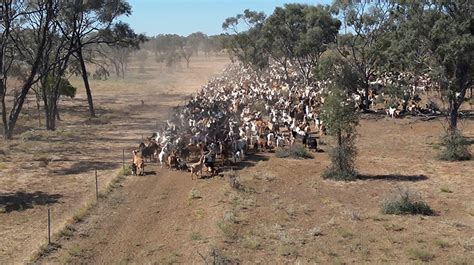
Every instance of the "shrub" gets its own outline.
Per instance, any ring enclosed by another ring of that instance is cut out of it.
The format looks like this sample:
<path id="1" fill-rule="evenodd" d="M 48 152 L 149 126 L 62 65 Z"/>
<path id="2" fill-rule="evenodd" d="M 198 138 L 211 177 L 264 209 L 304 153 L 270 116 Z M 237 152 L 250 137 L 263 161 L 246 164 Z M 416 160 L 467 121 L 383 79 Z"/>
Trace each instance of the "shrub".
<path id="1" fill-rule="evenodd" d="M 427 203 L 423 201 L 416 195 L 408 189 L 403 189 L 399 188 L 397 195 L 383 202 L 381 211 L 385 214 L 405 215 L 409 214 L 416 215 L 433 215 L 434 212 Z"/>
<path id="2" fill-rule="evenodd" d="M 427 262 L 431 261 L 434 257 L 434 255 L 427 251 L 423 249 L 422 249 L 413 248 L 408 250 L 408 255 L 412 257 L 413 259 L 417 259 L 422 261 Z"/>
<path id="3" fill-rule="evenodd" d="M 248 236 L 244 238 L 242 242 L 243 247 L 249 249 L 256 250 L 261 248 L 261 243 L 259 239 L 255 236 Z"/>
<path id="4" fill-rule="evenodd" d="M 446 187 L 441 187 L 440 190 L 441 192 L 448 193 L 453 193 L 453 191 Z"/>
<path id="5" fill-rule="evenodd" d="M 224 264 L 240 264 L 239 260 L 228 256 L 224 253 L 223 253 L 221 249 L 214 247 L 210 250 L 209 256 L 208 258 L 203 256 L 198 252 L 205 264 L 223 265 Z"/>
<path id="6" fill-rule="evenodd" d="M 197 189 L 194 188 L 190 191 L 189 196 L 189 200 L 198 199 L 202 199 L 202 197 L 200 193 Z"/>
<path id="7" fill-rule="evenodd" d="M 357 152 L 354 142 L 354 136 L 349 136 L 340 143 L 342 144 L 337 146 L 330 151 L 331 166 L 324 171 L 323 176 L 322 174 L 323 179 L 329 179 L 341 181 L 351 181 L 357 179 L 357 173 L 355 169 L 355 160 Z"/>
<path id="8" fill-rule="evenodd" d="M 201 234 L 197 232 L 193 232 L 191 235 L 191 240 L 195 241 L 199 241 L 203 239 L 202 235 Z"/>
<path id="9" fill-rule="evenodd" d="M 302 159 L 300 158 L 306 159 L 313 158 L 313 156 L 303 145 L 299 144 L 295 144 L 288 147 L 278 149 L 276 152 L 276 157 L 281 158 L 291 158 Z"/>
<path id="10" fill-rule="evenodd" d="M 218 228 L 220 229 L 224 236 L 226 242 L 233 242 L 238 239 L 238 231 L 236 226 L 232 223 L 231 223 L 224 221 L 219 221 L 217 224 Z"/>
<path id="11" fill-rule="evenodd" d="M 454 131 L 448 131 L 441 139 L 441 143 L 443 147 L 442 151 L 439 155 L 439 160 L 450 161 L 460 161 L 467 160 L 471 159 L 471 155 L 469 151 L 469 145 L 466 139 L 458 129 Z"/>

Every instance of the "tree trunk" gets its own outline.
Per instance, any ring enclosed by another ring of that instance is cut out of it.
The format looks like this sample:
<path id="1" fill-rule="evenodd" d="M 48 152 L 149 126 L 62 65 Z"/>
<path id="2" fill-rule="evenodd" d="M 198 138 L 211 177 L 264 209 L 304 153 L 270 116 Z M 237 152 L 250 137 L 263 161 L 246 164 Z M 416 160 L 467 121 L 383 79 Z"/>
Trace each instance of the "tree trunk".
<path id="1" fill-rule="evenodd" d="M 36 104 L 38 115 L 38 122 L 40 123 L 38 123 L 40 127 L 42 126 L 41 122 L 41 118 L 40 103 L 40 99 L 38 93 L 36 96 Z"/>
<path id="2" fill-rule="evenodd" d="M 458 107 L 454 106 L 458 104 L 453 103 L 455 104 L 450 103 L 451 107 L 450 105 L 449 122 L 449 130 L 453 132 L 458 129 L 457 128 L 458 114 L 459 114 Z"/>
<path id="3" fill-rule="evenodd" d="M 3 134 L 4 138 L 7 139 L 6 134 L 7 136 L 8 128 L 7 117 L 6 108 L 5 97 L 4 90 L 5 92 L 4 84 L 4 80 L 0 80 L 0 90 L 1 104 L 2 110 L 1 108 L 3 127 L 4 125 Z"/>
<path id="4" fill-rule="evenodd" d="M 40 42 L 35 51 L 35 56 L 30 70 L 28 76 L 22 86 L 20 94 L 13 102 L 13 106 L 11 110 L 7 121 L 6 116 L 6 112 L 5 108 L 4 95 L 2 97 L 2 112 L 4 127 L 4 139 L 11 139 L 13 135 L 14 128 L 21 112 L 24 102 L 28 93 L 35 81 L 36 76 L 40 65 L 48 38 L 48 34 L 54 14 L 53 9 L 53 1 L 46 1 L 47 5 L 46 6 L 46 16 L 44 20 L 44 24 L 42 28 L 39 36 Z M 5 95 L 6 89 L 4 81 L 2 79 L 2 88 Z M 5 25 L 5 31 L 9 31 L 10 27 Z M 2 63 L 3 65 L 3 58 L 1 58 Z"/>
<path id="5" fill-rule="evenodd" d="M 364 109 L 362 110 L 367 111 L 370 109 L 369 92 L 369 83 L 367 79 L 366 80 L 364 84 L 364 91 L 363 100 L 362 104 Z"/>
<path id="6" fill-rule="evenodd" d="M 60 115 L 59 112 L 59 104 L 57 104 L 56 109 L 56 115 L 57 121 L 61 121 Z"/>
<path id="7" fill-rule="evenodd" d="M 89 109 L 90 117 L 94 117 L 96 116 L 94 107 L 92 95 L 88 78 L 86 66 L 83 57 L 81 48 L 79 48 L 77 52 L 77 55 L 80 63 L 82 75 L 83 80 L 86 91 Z"/>

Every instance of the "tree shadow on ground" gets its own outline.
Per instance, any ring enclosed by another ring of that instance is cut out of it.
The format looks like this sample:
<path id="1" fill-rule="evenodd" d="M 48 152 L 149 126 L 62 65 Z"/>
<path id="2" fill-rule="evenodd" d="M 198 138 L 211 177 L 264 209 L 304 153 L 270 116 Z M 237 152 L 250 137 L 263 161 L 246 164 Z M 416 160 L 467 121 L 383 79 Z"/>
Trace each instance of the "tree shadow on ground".
<path id="1" fill-rule="evenodd" d="M 252 154 L 247 154 L 244 161 L 240 161 L 236 163 L 234 163 L 232 159 L 229 159 L 229 163 L 223 166 L 220 166 L 220 162 L 217 163 L 217 174 L 213 175 L 209 172 L 203 170 L 203 174 L 198 178 L 201 179 L 210 179 L 217 176 L 223 177 L 224 176 L 224 172 L 232 170 L 235 171 L 241 170 L 246 168 L 255 166 L 259 161 L 267 161 L 270 159 L 269 158 L 261 153 L 250 153 Z M 188 172 L 186 173 L 189 173 L 189 169 Z"/>
<path id="2" fill-rule="evenodd" d="M 220 171 L 233 170 L 240 170 L 246 168 L 255 166 L 258 162 L 263 161 L 268 161 L 269 159 L 268 157 L 260 153 L 252 153 L 245 156 L 245 160 L 236 163 L 232 163 L 223 167 Z"/>
<path id="3" fill-rule="evenodd" d="M 4 208 L 4 212 L 9 213 L 13 211 L 23 211 L 32 208 L 36 205 L 47 205 L 57 203 L 60 201 L 58 200 L 64 196 L 60 194 L 50 194 L 40 191 L 32 193 L 19 192 L 13 193 L 0 193 L 0 208 Z"/>
<path id="4" fill-rule="evenodd" d="M 466 137 L 466 144 L 469 145 L 474 145 L 474 138 L 468 137 Z"/>
<path id="5" fill-rule="evenodd" d="M 386 175 L 359 175 L 358 174 L 357 179 L 362 180 L 376 180 L 397 181 L 405 181 L 416 182 L 426 180 L 428 179 L 428 177 L 424 175 L 410 175 L 392 174 L 388 174 Z"/>
<path id="6" fill-rule="evenodd" d="M 68 168 L 53 171 L 53 173 L 63 175 L 68 175 L 77 174 L 94 171 L 95 170 L 108 170 L 118 168 L 121 163 L 108 162 L 84 161 L 78 161 L 80 162 L 75 162 L 73 165 Z"/>

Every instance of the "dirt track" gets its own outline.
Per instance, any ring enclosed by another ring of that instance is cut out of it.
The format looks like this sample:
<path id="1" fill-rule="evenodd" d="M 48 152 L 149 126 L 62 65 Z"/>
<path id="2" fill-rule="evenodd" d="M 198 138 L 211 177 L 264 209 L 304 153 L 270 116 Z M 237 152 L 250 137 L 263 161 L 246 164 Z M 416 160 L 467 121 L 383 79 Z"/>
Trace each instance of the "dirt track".
<path id="1" fill-rule="evenodd" d="M 193 232 L 199 232 L 207 235 L 208 241 L 216 237 L 218 232 L 215 226 L 209 226 L 207 222 L 220 219 L 223 206 L 219 206 L 196 212 L 203 205 L 212 204 L 213 200 L 211 189 L 223 184 L 218 184 L 219 180 L 211 180 L 212 184 L 200 182 L 191 181 L 189 176 L 174 172 L 160 171 L 157 174 L 130 178 L 124 183 L 124 187 L 116 192 L 95 210 L 85 223 L 78 226 L 77 237 L 71 243 L 61 242 L 65 250 L 59 253 L 60 258 L 56 259 L 54 254 L 48 262 L 64 262 L 98 264 L 115 264 L 123 262 L 145 263 L 151 261 L 171 262 L 174 260 L 197 260 L 199 256 L 195 250 L 205 250 L 191 240 L 182 241 L 183 238 L 191 238 Z M 207 194 L 203 199 L 193 200 L 188 199 L 189 194 L 194 185 L 198 185 L 201 192 Z M 195 219 L 200 215 L 206 215 L 205 219 Z"/>

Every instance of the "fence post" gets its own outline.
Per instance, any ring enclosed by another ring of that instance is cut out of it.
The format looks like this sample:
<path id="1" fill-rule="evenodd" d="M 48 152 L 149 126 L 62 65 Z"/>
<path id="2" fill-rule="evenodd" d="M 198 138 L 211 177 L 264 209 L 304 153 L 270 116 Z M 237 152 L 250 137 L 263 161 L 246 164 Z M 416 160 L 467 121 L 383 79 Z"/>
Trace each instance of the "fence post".
<path id="1" fill-rule="evenodd" d="M 98 179 L 97 168 L 95 171 L 95 181 L 96 195 L 96 199 L 100 198 L 99 197 L 98 186 Z"/>
<path id="2" fill-rule="evenodd" d="M 48 209 L 48 245 L 51 245 L 51 212 L 49 206 Z"/>
<path id="3" fill-rule="evenodd" d="M 123 153 L 122 160 L 123 171 L 125 171 L 125 149 L 123 149 Z"/>

